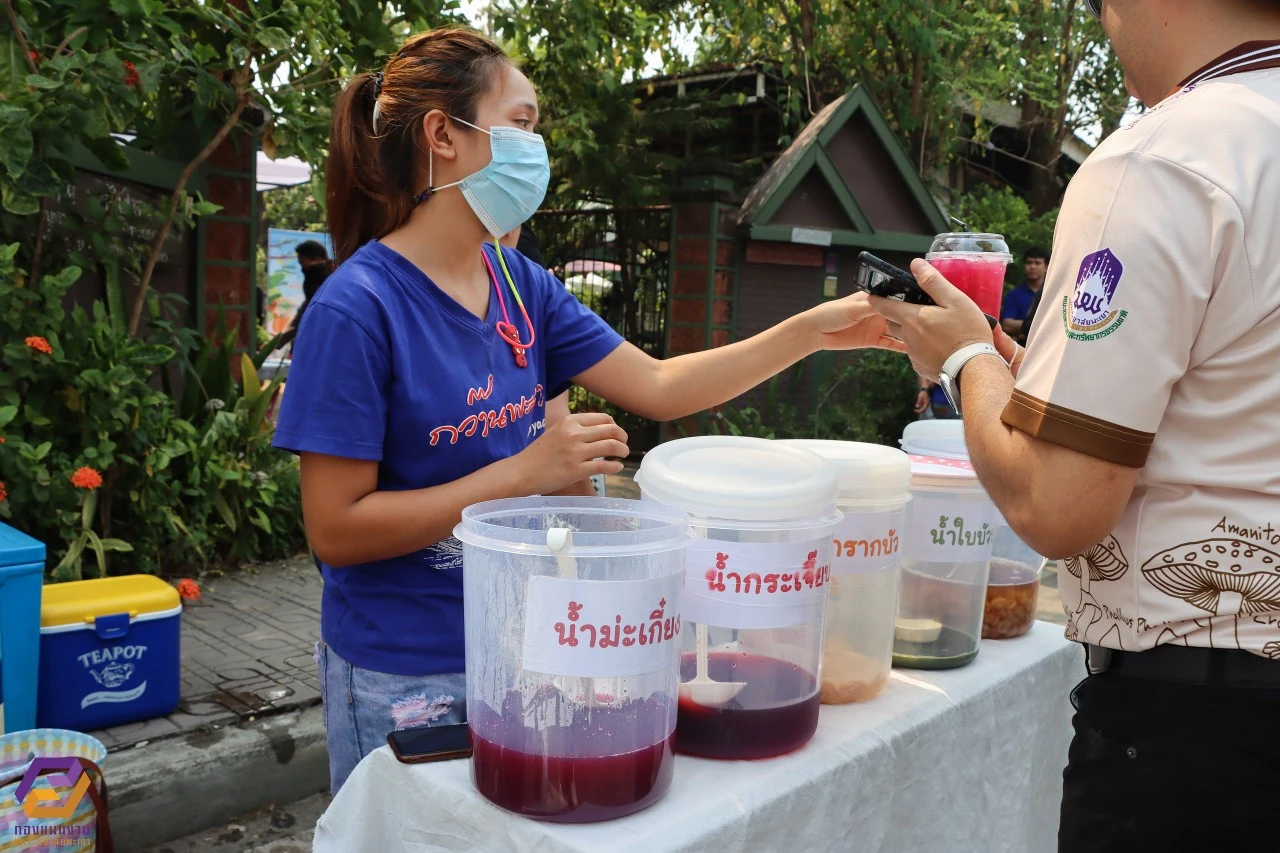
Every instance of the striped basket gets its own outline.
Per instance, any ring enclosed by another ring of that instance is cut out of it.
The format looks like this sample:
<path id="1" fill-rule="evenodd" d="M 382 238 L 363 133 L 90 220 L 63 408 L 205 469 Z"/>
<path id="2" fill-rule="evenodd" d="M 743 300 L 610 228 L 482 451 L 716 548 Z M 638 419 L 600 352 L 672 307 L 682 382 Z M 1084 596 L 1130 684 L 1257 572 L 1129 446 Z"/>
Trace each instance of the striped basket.
<path id="1" fill-rule="evenodd" d="M 15 851 L 96 851 L 102 853 L 110 848 L 108 828 L 100 845 L 98 829 L 100 822 L 94 796 L 84 796 L 70 818 L 28 818 L 16 796 L 17 789 L 35 758 L 81 758 L 96 769 L 106 758 L 107 750 L 100 741 L 83 733 L 57 729 L 34 729 L 0 735 L 0 853 Z M 39 776 L 32 787 L 55 791 L 65 798 L 67 789 L 54 787 L 47 776 Z M 105 784 L 99 774 L 93 783 L 99 794 L 105 794 Z"/>

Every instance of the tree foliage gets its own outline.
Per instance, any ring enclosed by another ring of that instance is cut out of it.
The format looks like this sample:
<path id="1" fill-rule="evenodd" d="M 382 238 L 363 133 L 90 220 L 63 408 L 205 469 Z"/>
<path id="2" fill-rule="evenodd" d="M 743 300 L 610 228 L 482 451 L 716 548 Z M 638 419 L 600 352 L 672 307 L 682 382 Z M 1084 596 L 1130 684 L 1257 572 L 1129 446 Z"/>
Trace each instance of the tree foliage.
<path id="1" fill-rule="evenodd" d="M 217 210 L 186 192 L 191 178 L 224 139 L 241 129 L 257 133 L 268 155 L 298 153 L 318 163 L 326 147 L 330 105 L 342 79 L 352 71 L 378 65 L 403 31 L 446 21 L 454 0 L 402 0 L 398 3 L 321 0 L 115 0 L 91 5 L 75 0 L 2 0 L 5 30 L 0 33 L 0 127 L 11 142 L 0 159 L 0 237 L 23 245 L 20 261 L 39 280 L 45 245 L 45 206 L 73 178 L 78 153 L 85 148 L 110 170 L 127 167 L 126 148 L 154 153 L 184 164 L 166 208 L 160 211 L 153 245 L 134 249 L 122 269 L 138 281 L 137 296 L 129 311 L 128 331 L 137 333 L 149 284 L 169 230 L 187 218 Z"/>
<path id="2" fill-rule="evenodd" d="M 602 0 L 501 0 L 492 17 L 493 30 L 524 63 L 543 100 L 556 178 L 556 204 L 587 195 L 634 201 L 651 192 L 654 174 L 673 165 L 646 154 L 646 145 L 661 129 L 656 122 L 704 122 L 704 130 L 716 129 L 716 104 L 688 103 L 676 107 L 641 106 L 632 83 L 659 67 L 667 74 L 684 69 L 680 42 L 692 42 L 695 66 L 763 60 L 790 84 L 777 106 L 784 120 L 784 144 L 820 109 L 859 82 L 869 89 L 922 173 L 932 174 L 974 142 L 983 144 L 996 114 L 1014 111 L 1020 156 L 1034 164 L 1028 200 L 1035 215 L 1055 207 L 1061 188 L 1056 166 L 1065 141 L 1081 130 L 1100 126 L 1104 133 L 1116 128 L 1129 103 L 1119 68 L 1096 21 L 1087 15 L 1080 0 L 702 0 L 617 4 Z"/>

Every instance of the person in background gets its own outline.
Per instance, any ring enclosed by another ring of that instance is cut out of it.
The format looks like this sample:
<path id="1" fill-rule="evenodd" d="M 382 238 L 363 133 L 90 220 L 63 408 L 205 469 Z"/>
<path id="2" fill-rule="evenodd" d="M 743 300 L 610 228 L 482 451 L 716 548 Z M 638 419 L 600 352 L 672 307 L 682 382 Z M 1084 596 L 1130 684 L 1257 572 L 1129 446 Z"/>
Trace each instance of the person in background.
<path id="1" fill-rule="evenodd" d="M 924 377 L 918 377 L 919 383 L 919 389 L 914 410 L 918 415 L 922 415 L 922 419 L 955 419 L 959 417 L 947 399 L 939 384 Z"/>
<path id="2" fill-rule="evenodd" d="M 1004 331 L 1016 341 L 1024 343 L 1026 339 L 1025 325 L 1033 303 L 1037 302 L 1046 279 L 1050 254 L 1045 248 L 1038 246 L 1027 249 L 1023 257 L 1024 280 L 1005 296 L 1001 314 L 1001 325 Z"/>
<path id="3" fill-rule="evenodd" d="M 307 240 L 297 245 L 294 250 L 303 273 L 303 288 L 304 300 L 290 325 L 291 330 L 299 328 L 302 317 L 320 287 L 333 271 L 333 265 L 323 244 L 314 240 Z"/>
<path id="4" fill-rule="evenodd" d="M 520 253 L 540 267 L 547 266 L 538 240 L 530 222 L 526 222 L 518 230 L 518 238 L 515 247 Z"/>
<path id="5" fill-rule="evenodd" d="M 545 406 L 575 384 L 621 408 L 655 421 L 675 420 L 735 398 L 814 352 L 877 346 L 899 348 L 863 293 L 823 303 L 753 337 L 714 349 L 660 361 L 627 342 L 543 268 L 496 242 L 531 217 L 545 198 L 550 173 L 535 89 L 498 46 L 473 30 L 445 29 L 412 36 L 378 72 L 352 76 L 333 106 L 327 177 L 329 225 L 340 267 L 313 298 L 302 326 L 273 445 L 300 456 L 302 503 L 307 536 L 323 567 L 321 622 L 316 657 L 324 707 L 332 789 L 336 793 L 362 758 L 385 743 L 388 732 L 412 726 L 454 724 L 466 721 L 461 543 L 451 535 L 466 507 L 486 500 L 555 493 L 595 474 L 619 472 L 629 451 L 627 434 L 605 413 L 575 413 L 550 421 Z"/>
<path id="6" fill-rule="evenodd" d="M 1039 310 L 1044 289 L 1042 288 L 1035 295 L 1028 309 L 1025 317 L 1020 328 L 1016 334 L 1012 336 L 1016 343 L 1025 347 L 1027 343 L 1036 316 Z"/>
<path id="7" fill-rule="evenodd" d="M 976 305 L 922 259 L 911 269 L 936 306 L 919 306 L 871 298 L 908 349 L 916 372 L 945 379 L 963 416 L 968 454 L 984 488 L 1017 535 L 1040 554 L 1067 562 L 1058 575 L 1068 638 L 1082 644 L 1085 678 L 1071 693 L 1074 732 L 1064 773 L 1058 848 L 1063 853 L 1263 850 L 1277 844 L 1269 817 L 1280 796 L 1280 532 L 1280 444 L 1275 423 L 1280 407 L 1280 96 L 1280 2 L 1276 0 L 1086 0 L 1111 41 L 1129 91 L 1149 109 L 1098 144 L 1068 185 L 1055 231 L 1054 262 L 1027 349 L 988 327 Z"/>

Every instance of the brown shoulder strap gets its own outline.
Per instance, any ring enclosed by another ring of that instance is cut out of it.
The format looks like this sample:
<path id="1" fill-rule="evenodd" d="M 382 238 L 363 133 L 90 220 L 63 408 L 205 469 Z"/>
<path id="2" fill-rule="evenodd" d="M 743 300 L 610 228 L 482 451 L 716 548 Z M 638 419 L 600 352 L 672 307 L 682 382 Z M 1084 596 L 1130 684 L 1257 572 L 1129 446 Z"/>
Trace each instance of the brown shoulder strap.
<path id="1" fill-rule="evenodd" d="M 79 760 L 94 781 L 87 789 L 87 793 L 95 807 L 97 836 L 95 853 L 115 853 L 114 842 L 109 823 L 107 800 L 107 784 L 103 772 L 97 764 L 86 759 Z"/>

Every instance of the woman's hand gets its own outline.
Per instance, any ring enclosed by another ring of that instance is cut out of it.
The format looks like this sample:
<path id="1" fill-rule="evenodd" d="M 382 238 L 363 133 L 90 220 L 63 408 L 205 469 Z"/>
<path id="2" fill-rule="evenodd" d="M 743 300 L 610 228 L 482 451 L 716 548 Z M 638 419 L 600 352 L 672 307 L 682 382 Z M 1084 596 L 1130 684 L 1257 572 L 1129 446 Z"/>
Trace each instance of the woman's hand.
<path id="1" fill-rule="evenodd" d="M 920 388 L 913 411 L 917 414 L 922 414 L 929 408 L 930 402 L 930 394 L 928 390 Z"/>
<path id="2" fill-rule="evenodd" d="M 571 415 L 571 411 L 569 403 L 569 392 L 567 391 L 559 396 L 547 402 L 545 411 L 546 417 L 546 425 L 548 430 Z M 595 496 L 596 492 L 591 478 L 586 478 L 569 484 L 552 492 L 544 493 L 544 496 Z"/>
<path id="3" fill-rule="evenodd" d="M 805 312 L 802 316 L 812 325 L 816 337 L 815 350 L 846 350 L 875 347 L 900 351 L 906 351 L 903 343 L 888 335 L 888 322 L 870 304 L 868 294 L 860 292 L 844 298 L 822 304 Z"/>
<path id="4" fill-rule="evenodd" d="M 570 414 L 556 423 L 549 424 L 544 434 L 510 460 L 515 467 L 522 493 L 545 495 L 597 474 L 615 474 L 622 470 L 622 460 L 629 455 L 626 432 L 607 414 L 599 413 Z"/>

